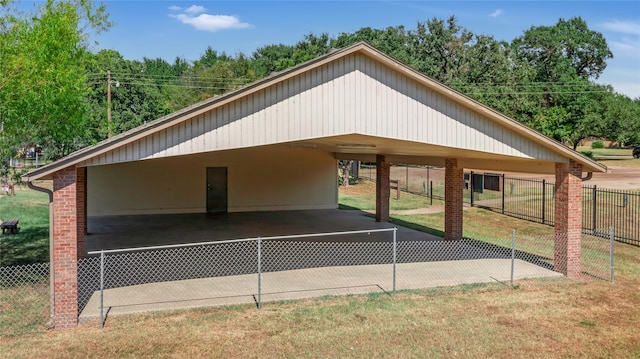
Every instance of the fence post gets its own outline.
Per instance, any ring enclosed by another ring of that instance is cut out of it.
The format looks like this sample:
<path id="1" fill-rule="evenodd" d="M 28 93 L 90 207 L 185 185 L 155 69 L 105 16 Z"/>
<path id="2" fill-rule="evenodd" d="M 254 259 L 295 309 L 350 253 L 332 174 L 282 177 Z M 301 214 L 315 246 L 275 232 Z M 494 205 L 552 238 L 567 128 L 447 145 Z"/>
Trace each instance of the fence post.
<path id="1" fill-rule="evenodd" d="M 610 280 L 613 285 L 614 282 L 614 248 L 615 234 L 615 230 L 613 226 L 611 226 L 610 229 Z"/>
<path id="2" fill-rule="evenodd" d="M 542 211 L 541 215 L 542 219 L 542 224 L 545 224 L 546 204 L 546 181 L 544 178 L 542 181 Z"/>
<path id="3" fill-rule="evenodd" d="M 394 227 L 393 234 L 393 293 L 397 292 L 396 291 L 396 272 L 397 252 L 397 227 Z"/>
<path id="4" fill-rule="evenodd" d="M 261 237 L 258 237 L 257 244 L 257 255 L 258 285 L 258 310 L 261 310 Z"/>
<path id="5" fill-rule="evenodd" d="M 505 211 L 505 175 L 503 172 L 502 177 L 502 206 L 502 210 L 501 211 L 503 215 Z"/>
<path id="6" fill-rule="evenodd" d="M 103 329 L 104 325 L 104 317 L 103 312 L 104 314 L 103 308 L 104 308 L 103 304 L 104 292 L 104 266 L 105 256 L 104 251 L 102 251 L 100 257 L 100 326 L 101 330 Z"/>
<path id="7" fill-rule="evenodd" d="M 433 205 L 433 181 L 430 181 L 430 205 Z"/>
<path id="8" fill-rule="evenodd" d="M 511 277 L 510 275 L 511 283 L 512 288 L 514 285 L 514 271 L 515 253 L 516 233 L 516 229 L 513 229 L 512 234 L 511 263 Z"/>
<path id="9" fill-rule="evenodd" d="M 474 172 L 472 170 L 470 173 L 470 204 L 472 208 L 474 205 L 474 175 L 473 177 Z"/>
<path id="10" fill-rule="evenodd" d="M 595 234 L 597 229 L 597 223 L 596 225 L 597 217 L 597 185 L 593 185 L 592 198 L 592 233 Z"/>
<path id="11" fill-rule="evenodd" d="M 406 183 L 405 188 L 406 186 L 406 191 L 409 192 L 409 166 L 407 163 L 406 168 Z"/>

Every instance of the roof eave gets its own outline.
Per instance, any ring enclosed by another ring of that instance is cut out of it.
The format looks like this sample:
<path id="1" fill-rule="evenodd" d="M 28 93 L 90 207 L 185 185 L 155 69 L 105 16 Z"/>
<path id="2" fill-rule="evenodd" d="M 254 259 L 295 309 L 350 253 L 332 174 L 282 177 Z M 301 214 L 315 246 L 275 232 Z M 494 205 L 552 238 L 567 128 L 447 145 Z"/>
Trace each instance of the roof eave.
<path id="1" fill-rule="evenodd" d="M 64 168 L 78 164 L 94 156 L 104 153 L 148 135 L 172 126 L 186 119 L 233 101 L 248 94 L 259 91 L 276 83 L 323 65 L 338 57 L 346 56 L 352 53 L 359 52 L 407 75 L 434 91 L 474 111 L 479 112 L 548 149 L 554 152 L 560 152 L 565 156 L 582 164 L 586 171 L 607 172 L 606 166 L 600 164 L 564 146 L 534 130 L 502 114 L 451 88 L 424 75 L 384 53 L 363 42 L 359 43 L 334 51 L 291 68 L 267 77 L 228 93 L 208 99 L 121 134 L 92 146 L 82 149 L 59 160 L 22 176 L 23 180 L 28 182 L 39 179 L 49 178 L 51 174 Z"/>

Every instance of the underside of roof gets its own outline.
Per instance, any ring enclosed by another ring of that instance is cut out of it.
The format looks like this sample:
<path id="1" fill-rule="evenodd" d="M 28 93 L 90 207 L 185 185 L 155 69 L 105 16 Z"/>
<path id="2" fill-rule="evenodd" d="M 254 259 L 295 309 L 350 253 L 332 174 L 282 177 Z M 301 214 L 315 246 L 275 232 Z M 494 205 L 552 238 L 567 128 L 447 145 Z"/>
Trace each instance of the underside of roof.
<path id="1" fill-rule="evenodd" d="M 468 168 L 553 174 L 555 162 L 577 161 L 587 171 L 606 172 L 606 167 L 473 100 L 448 88 L 394 60 L 363 42 L 324 56 L 221 96 L 215 97 L 79 151 L 24 176 L 25 181 L 50 178 L 51 174 L 69 166 L 91 166 L 279 144 L 308 147 L 334 153 L 335 157 L 373 161 L 376 154 L 388 155 L 390 162 L 441 165 L 445 158 L 458 158 L 461 165 Z"/>

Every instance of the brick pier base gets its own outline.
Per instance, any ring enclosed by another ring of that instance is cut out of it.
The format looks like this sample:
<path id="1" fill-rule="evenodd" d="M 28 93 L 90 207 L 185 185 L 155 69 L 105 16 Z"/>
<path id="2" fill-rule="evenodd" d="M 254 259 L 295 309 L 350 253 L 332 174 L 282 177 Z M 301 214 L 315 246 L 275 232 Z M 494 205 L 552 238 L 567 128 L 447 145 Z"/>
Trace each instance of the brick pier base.
<path id="1" fill-rule="evenodd" d="M 376 155 L 376 214 L 375 216 L 376 222 L 389 222 L 389 215 L 390 181 L 390 164 L 386 161 L 386 157 L 383 155 Z"/>
<path id="2" fill-rule="evenodd" d="M 464 181 L 463 168 L 458 167 L 457 159 L 451 159 L 449 158 L 445 160 L 445 240 L 458 240 L 462 239 L 463 231 L 463 185 Z"/>
<path id="3" fill-rule="evenodd" d="M 579 277 L 581 273 L 581 269 L 580 265 L 581 255 L 582 217 L 582 166 L 572 160 L 568 164 L 562 163 L 556 163 L 555 170 L 556 182 L 555 205 L 555 230 L 554 253 L 554 270 L 564 274 L 568 277 L 573 278 Z"/>
<path id="4" fill-rule="evenodd" d="M 77 260 L 84 255 L 83 240 L 86 227 L 86 169 L 73 166 L 59 171 L 53 174 L 53 266 L 54 286 L 54 300 L 53 307 L 55 329 L 61 329 L 75 327 L 78 321 L 78 289 Z"/>

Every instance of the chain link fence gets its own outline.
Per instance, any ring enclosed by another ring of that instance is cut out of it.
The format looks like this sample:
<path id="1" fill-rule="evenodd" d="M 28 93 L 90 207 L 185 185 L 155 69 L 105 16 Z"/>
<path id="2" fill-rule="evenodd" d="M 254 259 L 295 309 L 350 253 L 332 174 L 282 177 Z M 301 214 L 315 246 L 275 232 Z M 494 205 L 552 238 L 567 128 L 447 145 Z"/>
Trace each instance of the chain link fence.
<path id="1" fill-rule="evenodd" d="M 42 330 L 50 315 L 50 285 L 49 276 L 50 268 L 49 263 L 37 263 L 26 265 L 8 266 L 0 267 L 0 329 L 0 336 L 16 336 L 36 330 Z"/>
<path id="2" fill-rule="evenodd" d="M 464 239 L 457 241 L 432 240 L 410 241 L 394 238 L 393 229 L 377 229 L 343 237 L 339 233 L 259 238 L 176 246 L 158 249 L 138 248 L 83 258 L 78 261 L 78 287 L 79 315 L 81 320 L 105 318 L 109 315 L 144 311 L 222 305 L 250 304 L 259 308 L 265 302 L 331 295 L 370 293 L 392 293 L 398 290 L 429 289 L 429 293 L 451 293 L 478 287 L 507 288 L 522 279 L 560 278 L 564 276 L 554 271 L 554 253 L 555 235 L 531 237 L 514 234 L 511 238 Z M 49 263 L 0 267 L 0 326 L 4 337 L 42 329 L 49 318 Z M 609 230 L 599 230 L 582 235 L 581 279 L 613 281 L 613 233 Z"/>
<path id="3" fill-rule="evenodd" d="M 473 287 L 494 285 L 508 287 L 521 279 L 558 278 L 564 276 L 554 271 L 554 243 L 557 236 L 529 237 L 515 235 L 511 238 L 473 239 L 465 238 L 458 241 L 431 240 L 419 241 L 397 240 L 389 233 L 379 230 L 344 232 L 294 236 L 258 238 L 146 250 L 140 248 L 118 253 L 112 251 L 96 252 L 101 256 L 85 258 L 79 261 L 79 313 L 81 320 L 101 318 L 101 324 L 107 316 L 141 311 L 235 304 L 250 304 L 260 308 L 264 302 L 322 296 L 377 292 L 391 294 L 397 290 L 430 289 L 447 293 Z M 582 242 L 582 278 L 612 280 L 611 236 L 584 235 Z M 344 240 L 338 236 L 344 233 L 352 234 Z"/>

